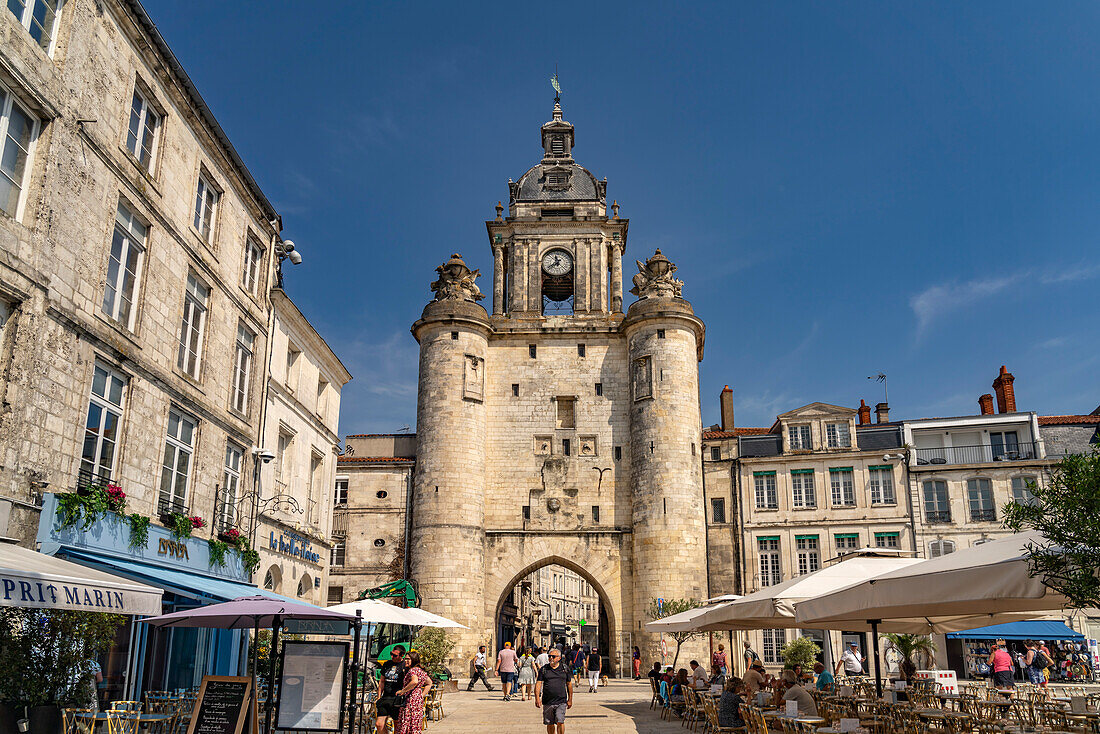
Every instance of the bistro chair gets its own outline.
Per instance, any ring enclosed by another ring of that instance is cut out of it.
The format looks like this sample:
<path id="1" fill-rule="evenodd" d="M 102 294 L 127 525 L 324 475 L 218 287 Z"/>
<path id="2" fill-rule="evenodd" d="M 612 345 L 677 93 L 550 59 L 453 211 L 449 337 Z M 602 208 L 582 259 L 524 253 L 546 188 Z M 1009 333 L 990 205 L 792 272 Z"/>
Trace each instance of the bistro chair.
<path id="1" fill-rule="evenodd" d="M 108 734 L 138 734 L 139 726 L 139 712 L 132 710 L 117 710 L 113 709 L 106 712 L 108 727 Z"/>
<path id="2" fill-rule="evenodd" d="M 742 734 L 746 731 L 746 727 L 721 726 L 718 719 L 717 705 L 714 699 L 708 696 L 702 697 L 705 721 L 707 728 L 708 734 Z"/>
<path id="3" fill-rule="evenodd" d="M 671 714 L 672 704 L 669 692 L 669 687 L 667 681 L 659 681 L 659 694 L 661 701 L 662 708 L 661 715 L 661 719 L 671 719 Z"/>
<path id="4" fill-rule="evenodd" d="M 92 709 L 82 708 L 64 708 L 62 711 L 63 718 L 64 734 L 94 734 L 95 722 L 95 713 Z"/>
<path id="5" fill-rule="evenodd" d="M 658 682 L 656 678 L 651 677 L 649 680 L 651 684 L 652 692 L 652 697 L 650 706 L 650 710 L 654 710 L 661 699 L 660 696 L 660 691 L 658 686 Z"/>

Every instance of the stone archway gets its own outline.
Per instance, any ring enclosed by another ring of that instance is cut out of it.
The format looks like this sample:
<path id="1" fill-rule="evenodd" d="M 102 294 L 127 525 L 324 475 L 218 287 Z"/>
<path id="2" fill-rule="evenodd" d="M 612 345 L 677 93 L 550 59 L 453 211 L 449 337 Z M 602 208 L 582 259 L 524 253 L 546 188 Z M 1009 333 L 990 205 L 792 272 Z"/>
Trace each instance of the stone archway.
<path id="1" fill-rule="evenodd" d="M 538 535 L 488 531 L 483 619 L 492 626 L 491 639 L 494 649 L 498 648 L 496 625 L 501 608 L 514 586 L 531 573 L 545 566 L 556 565 L 569 569 L 588 582 L 599 597 L 602 621 L 606 623 L 607 653 L 612 675 L 618 674 L 623 633 L 630 631 L 634 623 L 632 578 L 629 569 L 630 535 L 614 531 L 573 535 Z"/>

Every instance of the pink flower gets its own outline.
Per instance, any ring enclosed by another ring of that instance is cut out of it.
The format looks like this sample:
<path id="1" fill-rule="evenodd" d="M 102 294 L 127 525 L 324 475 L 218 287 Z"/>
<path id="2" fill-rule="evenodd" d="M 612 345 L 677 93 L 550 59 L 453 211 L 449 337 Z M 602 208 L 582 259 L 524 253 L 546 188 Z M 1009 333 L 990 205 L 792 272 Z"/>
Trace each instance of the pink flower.
<path id="1" fill-rule="evenodd" d="M 205 527 L 206 523 L 201 517 L 195 516 L 189 517 L 189 519 L 194 529 L 199 529 Z"/>

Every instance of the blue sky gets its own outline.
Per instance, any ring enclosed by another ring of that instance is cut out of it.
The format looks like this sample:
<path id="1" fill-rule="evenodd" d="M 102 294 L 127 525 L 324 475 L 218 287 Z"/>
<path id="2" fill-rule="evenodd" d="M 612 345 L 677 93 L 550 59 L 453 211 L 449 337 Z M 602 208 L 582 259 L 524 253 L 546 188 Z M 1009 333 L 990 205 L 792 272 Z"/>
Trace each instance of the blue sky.
<path id="1" fill-rule="evenodd" d="M 355 375 L 343 394 L 341 432 L 389 432 L 415 422 L 417 347 L 408 330 L 429 297 L 435 267 L 454 251 L 489 274 L 492 260 L 483 224 L 514 179 L 540 158 L 538 129 L 552 111 L 549 77 L 558 63 L 565 115 L 577 128 L 576 159 L 601 179 L 632 221 L 626 263 L 660 248 L 678 265 L 685 295 L 708 325 L 701 381 L 704 423 L 718 422 L 717 396 L 725 383 L 735 389 L 738 425 L 770 425 L 776 414 L 816 400 L 851 406 L 881 400 L 881 387 L 865 376 L 888 373 L 892 418 L 971 414 L 1003 363 L 1015 374 L 1018 408 L 1048 414 L 1088 412 L 1100 405 L 1100 245 L 1100 6 L 1090 2 L 445 3 L 227 3 L 208 0 L 146 0 L 146 7 L 284 220 L 284 236 L 297 242 L 306 262 L 287 272 L 287 290 Z"/>

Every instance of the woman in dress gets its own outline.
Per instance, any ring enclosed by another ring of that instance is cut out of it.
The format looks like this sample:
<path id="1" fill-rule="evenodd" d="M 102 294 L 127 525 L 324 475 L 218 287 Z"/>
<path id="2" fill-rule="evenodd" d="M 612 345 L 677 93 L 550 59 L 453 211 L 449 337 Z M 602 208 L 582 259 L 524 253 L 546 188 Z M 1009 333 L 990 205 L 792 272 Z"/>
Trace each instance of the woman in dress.
<path id="1" fill-rule="evenodd" d="M 417 651 L 411 651 L 408 656 L 408 669 L 404 682 L 404 686 L 397 693 L 406 697 L 404 706 L 400 710 L 396 734 L 420 734 L 424 731 L 425 699 L 427 693 L 432 687 L 431 680 L 421 663 L 421 657 Z"/>
<path id="2" fill-rule="evenodd" d="M 519 664 L 518 685 L 522 692 L 523 700 L 533 700 L 533 690 L 536 679 L 536 659 L 531 653 L 529 648 L 524 648 L 521 652 L 519 660 Z"/>

